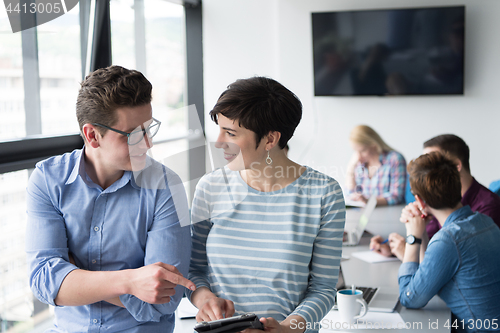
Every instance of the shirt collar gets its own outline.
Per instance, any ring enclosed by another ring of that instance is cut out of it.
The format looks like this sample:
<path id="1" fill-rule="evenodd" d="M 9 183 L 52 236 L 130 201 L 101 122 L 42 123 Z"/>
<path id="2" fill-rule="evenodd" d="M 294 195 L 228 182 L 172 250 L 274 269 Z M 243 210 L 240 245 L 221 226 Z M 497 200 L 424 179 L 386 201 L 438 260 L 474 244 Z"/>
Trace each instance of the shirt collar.
<path id="1" fill-rule="evenodd" d="M 85 160 L 84 156 L 85 146 L 77 153 L 79 154 L 76 160 L 77 161 L 68 179 L 65 184 L 66 186 L 75 182 L 78 175 L 90 188 L 100 188 L 100 186 L 94 183 L 87 174 L 85 168 Z M 124 186 L 130 181 L 132 182 L 132 186 L 137 189 L 140 189 L 133 180 L 132 173 L 131 171 L 125 171 L 121 178 L 106 189 L 105 192 L 114 192 Z"/>
<path id="2" fill-rule="evenodd" d="M 153 162 L 152 158 L 150 156 L 146 156 L 146 162 L 145 166 L 142 170 L 129 172 L 127 172 L 131 174 L 129 176 L 130 182 L 132 187 L 138 190 L 141 190 L 142 186 L 141 185 L 137 183 L 137 179 L 141 179 L 141 177 L 147 177 L 146 174 L 151 171 L 152 166 Z M 138 182 L 141 183 L 141 180 Z"/>
<path id="3" fill-rule="evenodd" d="M 472 210 L 471 210 L 470 206 L 466 205 L 458 209 L 450 214 L 443 225 L 443 227 L 450 223 L 454 221 L 463 219 L 473 214 Z"/>
<path id="4" fill-rule="evenodd" d="M 472 182 L 470 186 L 464 194 L 462 198 L 462 203 L 467 202 L 471 202 L 472 200 L 477 194 L 480 188 L 480 184 L 476 181 L 474 177 L 472 178 Z"/>
<path id="5" fill-rule="evenodd" d="M 81 150 L 77 152 L 78 156 L 76 160 L 77 161 L 68 179 L 65 184 L 66 185 L 72 184 L 76 179 L 78 175 L 82 176 L 82 173 L 85 174 L 85 169 L 83 156 L 84 154 L 85 145 Z M 86 177 L 82 177 L 83 180 Z"/>

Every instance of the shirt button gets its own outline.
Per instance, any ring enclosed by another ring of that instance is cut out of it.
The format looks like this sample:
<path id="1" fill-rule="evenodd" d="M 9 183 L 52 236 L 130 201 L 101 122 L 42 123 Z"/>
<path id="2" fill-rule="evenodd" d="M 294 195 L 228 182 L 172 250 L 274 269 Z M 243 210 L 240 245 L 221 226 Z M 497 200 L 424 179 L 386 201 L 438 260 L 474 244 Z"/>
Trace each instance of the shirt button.
<path id="1" fill-rule="evenodd" d="M 95 324 L 99 321 L 97 319 L 93 319 L 93 323 Z"/>
<path id="2" fill-rule="evenodd" d="M 409 290 L 406 294 L 407 296 L 411 296 L 409 295 L 411 294 Z"/>
<path id="3" fill-rule="evenodd" d="M 99 231 L 99 227 L 95 226 L 97 227 L 94 227 L 94 231 L 98 232 Z"/>
<path id="4" fill-rule="evenodd" d="M 92 263 L 95 264 L 96 262 L 95 258 L 93 261 L 92 259 Z"/>

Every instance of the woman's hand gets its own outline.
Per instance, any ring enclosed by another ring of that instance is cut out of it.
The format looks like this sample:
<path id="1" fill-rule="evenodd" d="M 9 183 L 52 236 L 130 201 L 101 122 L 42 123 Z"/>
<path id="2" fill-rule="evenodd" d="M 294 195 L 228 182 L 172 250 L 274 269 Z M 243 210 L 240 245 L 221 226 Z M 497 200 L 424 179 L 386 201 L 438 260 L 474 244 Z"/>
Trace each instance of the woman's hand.
<path id="1" fill-rule="evenodd" d="M 365 197 L 360 193 L 352 193 L 349 197 L 350 200 L 356 201 L 360 201 L 365 203 L 366 204 L 368 200 L 366 197 Z"/>
<path id="2" fill-rule="evenodd" d="M 377 236 L 372 237 L 370 243 L 370 250 L 374 251 L 387 257 L 388 257 L 392 256 L 391 249 L 388 243 L 381 244 L 385 241 L 384 240 L 381 236 L 377 235 Z"/>
<path id="3" fill-rule="evenodd" d="M 263 323 L 264 327 L 264 331 L 269 333 L 286 333 L 293 332 L 290 328 L 285 326 L 281 325 L 278 321 L 271 317 L 267 317 L 269 318 L 260 318 L 260 322 Z M 241 332 L 243 333 L 262 333 L 263 331 L 258 329 L 247 329 L 243 331 Z"/>
<path id="4" fill-rule="evenodd" d="M 196 319 L 197 322 L 205 321 L 207 322 L 220 319 L 232 317 L 235 312 L 234 307 L 234 303 L 229 300 L 217 297 L 212 297 L 207 300 L 199 309 Z"/>
<path id="5" fill-rule="evenodd" d="M 348 163 L 348 170 L 354 170 L 354 169 L 359 162 L 359 154 L 355 153 L 353 153 Z"/>
<path id="6" fill-rule="evenodd" d="M 351 191 L 354 191 L 356 186 L 354 173 L 356 166 L 359 161 L 359 155 L 355 153 L 354 153 L 351 158 L 348 164 L 346 172 L 346 184 L 347 188 Z"/>

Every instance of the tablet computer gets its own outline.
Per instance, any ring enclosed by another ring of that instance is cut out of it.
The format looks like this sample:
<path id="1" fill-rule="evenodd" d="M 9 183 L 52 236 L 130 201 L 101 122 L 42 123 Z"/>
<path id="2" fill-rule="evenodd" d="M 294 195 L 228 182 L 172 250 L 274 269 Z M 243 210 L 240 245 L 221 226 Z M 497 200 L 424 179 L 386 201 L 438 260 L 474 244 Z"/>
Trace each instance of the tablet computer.
<path id="1" fill-rule="evenodd" d="M 232 333 L 239 332 L 248 328 L 252 328 L 257 329 L 264 330 L 264 326 L 256 315 L 252 313 L 248 313 L 243 315 L 206 322 L 202 322 L 198 324 L 194 327 L 194 330 L 199 333 Z"/>

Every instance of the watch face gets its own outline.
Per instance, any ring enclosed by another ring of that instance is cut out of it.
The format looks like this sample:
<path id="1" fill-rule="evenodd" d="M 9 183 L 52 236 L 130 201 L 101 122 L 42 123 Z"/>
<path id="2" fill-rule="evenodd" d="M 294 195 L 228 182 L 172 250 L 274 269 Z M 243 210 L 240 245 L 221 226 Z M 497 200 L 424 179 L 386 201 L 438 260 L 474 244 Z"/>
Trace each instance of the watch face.
<path id="1" fill-rule="evenodd" d="M 415 237 L 413 235 L 409 235 L 406 240 L 409 245 L 410 243 L 410 245 L 415 243 Z"/>

